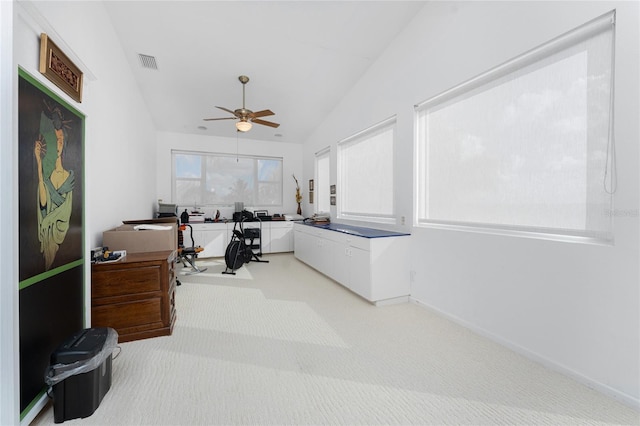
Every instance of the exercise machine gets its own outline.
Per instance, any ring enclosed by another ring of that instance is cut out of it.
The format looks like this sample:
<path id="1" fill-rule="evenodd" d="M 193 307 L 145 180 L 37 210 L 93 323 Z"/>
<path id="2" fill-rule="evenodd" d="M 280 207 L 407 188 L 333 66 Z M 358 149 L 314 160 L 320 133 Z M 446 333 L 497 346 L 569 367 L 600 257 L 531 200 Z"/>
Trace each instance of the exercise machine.
<path id="1" fill-rule="evenodd" d="M 235 270 L 239 269 L 243 264 L 252 261 L 263 263 L 270 262 L 262 259 L 258 256 L 262 256 L 261 241 L 261 221 L 260 228 L 249 228 L 245 229 L 243 224 L 246 220 L 247 216 L 243 215 L 238 217 L 234 224 L 231 240 L 225 252 L 225 257 L 226 269 L 221 273 L 235 275 Z M 256 244 L 255 239 L 259 239 L 260 243 Z M 254 252 L 254 249 L 258 249 L 258 252 Z"/>

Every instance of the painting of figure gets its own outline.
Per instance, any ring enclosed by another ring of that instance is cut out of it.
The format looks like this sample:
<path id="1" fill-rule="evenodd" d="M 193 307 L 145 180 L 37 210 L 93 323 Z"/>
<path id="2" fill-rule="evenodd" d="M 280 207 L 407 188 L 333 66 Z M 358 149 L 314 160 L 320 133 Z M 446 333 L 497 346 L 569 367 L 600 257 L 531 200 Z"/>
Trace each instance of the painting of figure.
<path id="1" fill-rule="evenodd" d="M 20 73 L 19 86 L 19 137 L 20 281 L 52 270 L 78 260 L 83 257 L 82 232 L 82 203 L 83 193 L 82 182 L 83 158 L 84 117 L 63 100 L 47 90 L 43 85 L 25 73 Z"/>

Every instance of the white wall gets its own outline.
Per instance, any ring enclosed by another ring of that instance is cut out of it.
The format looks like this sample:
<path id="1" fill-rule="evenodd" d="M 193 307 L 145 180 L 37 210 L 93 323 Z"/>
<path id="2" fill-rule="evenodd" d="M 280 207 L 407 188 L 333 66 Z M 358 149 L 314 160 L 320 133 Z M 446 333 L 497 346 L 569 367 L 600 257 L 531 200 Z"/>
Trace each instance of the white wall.
<path id="1" fill-rule="evenodd" d="M 52 1 L 32 2 L 8 2 L 0 0 L 2 4 L 4 29 L 4 11 L 8 4 L 16 7 L 13 22 L 13 58 L 11 67 L 17 87 L 17 68 L 21 67 L 85 115 L 85 252 L 102 243 L 102 232 L 126 219 L 151 217 L 155 208 L 155 130 L 109 18 L 101 2 L 56 2 Z M 82 104 L 76 103 L 38 72 L 40 32 L 45 32 L 84 72 L 85 81 Z M 4 372 L 14 372 L 18 351 L 17 342 L 9 339 L 3 327 L 1 356 L 3 370 L 0 415 L 0 424 L 17 424 L 18 415 L 16 402 L 19 397 L 17 375 L 15 386 L 5 380 Z M 11 257 L 11 270 L 5 273 L 4 261 L 2 276 L 2 319 L 7 314 L 11 320 L 9 330 L 17 330 L 17 299 L 5 298 L 5 287 L 15 288 L 17 296 L 17 257 Z M 11 198 L 4 190 L 5 181 L 3 176 L 2 218 L 4 223 L 5 211 L 14 214 L 17 210 L 17 197 Z M 2 249 L 2 253 L 18 252 L 17 223 L 14 223 L 14 238 L 10 239 L 11 250 Z M 28 423 L 46 401 L 45 396 L 22 421 Z M 12 148 L 17 149 L 17 141 L 12 138 L 6 141 L 2 132 L 3 156 L 13 150 L 4 150 L 5 143 L 13 143 Z M 15 102 L 9 118 L 17 130 L 17 108 Z M 85 292 L 85 304 L 90 305 L 90 291 Z M 86 282 L 89 286 L 89 264 L 85 268 Z M 10 170 L 17 171 L 17 155 Z M 3 394 L 7 389 L 14 394 L 11 398 Z M 2 49 L 3 61 L 6 51 L 4 45 Z M 2 110 L 3 124 L 6 117 Z M 87 321 L 91 312 L 87 309 Z"/>
<path id="2" fill-rule="evenodd" d="M 27 13 L 20 13 L 16 28 L 17 63 L 86 115 L 85 130 L 85 198 L 88 247 L 100 246 L 103 231 L 121 223 L 125 219 L 150 218 L 155 208 L 155 130 L 118 39 L 101 2 L 65 2 L 43 1 L 24 4 Z M 85 68 L 85 83 L 82 103 L 77 104 L 38 73 L 39 38 L 40 32 L 47 32 L 54 42 L 67 53 L 82 62 Z"/>
<path id="3" fill-rule="evenodd" d="M 295 182 L 291 174 L 295 174 L 299 181 L 302 175 L 302 145 L 298 144 L 272 142 L 250 139 L 243 135 L 238 138 L 226 138 L 213 136 L 186 134 L 167 132 L 157 132 L 157 173 L 156 177 L 158 198 L 162 199 L 164 203 L 172 203 L 171 172 L 172 174 L 171 150 L 178 150 L 247 155 L 283 157 L 283 205 L 281 209 L 271 208 L 268 213 L 294 213 L 298 207 L 295 201 Z M 231 219 L 234 207 L 220 209 L 221 216 Z M 204 207 L 205 217 L 211 217 L 216 211 L 210 207 Z"/>
<path id="4" fill-rule="evenodd" d="M 413 299 L 475 330 L 632 405 L 640 406 L 640 379 L 639 208 L 640 131 L 638 127 L 639 23 L 638 2 L 451 2 L 430 2 L 342 101 L 304 145 L 304 180 L 313 177 L 313 154 L 328 145 L 332 148 L 332 176 L 335 184 L 335 156 L 336 142 L 389 116 L 397 115 L 399 143 L 396 162 L 399 201 L 398 214 L 413 217 L 413 106 L 464 81 L 617 7 L 615 130 L 618 159 L 618 190 L 616 194 L 615 245 L 605 246 L 567 243 L 448 230 L 412 228 L 412 270 L 416 275 L 411 289 Z"/>

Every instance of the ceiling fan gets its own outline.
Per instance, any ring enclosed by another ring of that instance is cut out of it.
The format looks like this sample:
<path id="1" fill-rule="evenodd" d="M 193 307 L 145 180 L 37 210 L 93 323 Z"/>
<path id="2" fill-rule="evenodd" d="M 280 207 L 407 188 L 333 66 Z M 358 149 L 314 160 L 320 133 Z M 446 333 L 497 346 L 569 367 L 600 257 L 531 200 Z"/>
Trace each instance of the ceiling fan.
<path id="1" fill-rule="evenodd" d="M 253 123 L 269 126 L 275 128 L 279 127 L 280 124 L 260 119 L 262 117 L 273 115 L 275 114 L 268 109 L 254 112 L 245 108 L 245 84 L 249 81 L 249 77 L 242 75 L 238 77 L 243 86 L 243 98 L 242 107 L 233 111 L 223 107 L 217 106 L 215 107 L 234 115 L 234 117 L 212 118 L 207 118 L 203 120 L 208 121 L 234 119 L 240 119 L 236 124 L 237 131 L 245 132 L 250 130 Z"/>

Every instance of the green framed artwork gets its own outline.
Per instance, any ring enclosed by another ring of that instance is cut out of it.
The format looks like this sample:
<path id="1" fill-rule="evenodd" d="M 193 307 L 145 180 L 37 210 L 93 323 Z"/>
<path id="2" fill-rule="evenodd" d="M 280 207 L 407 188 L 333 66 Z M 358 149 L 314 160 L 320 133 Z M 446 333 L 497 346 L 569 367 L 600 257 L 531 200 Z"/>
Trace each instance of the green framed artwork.
<path id="1" fill-rule="evenodd" d="M 46 390 L 43 374 L 49 363 L 50 355 L 61 342 L 71 334 L 84 327 L 84 132 L 85 116 L 67 102 L 23 69 L 18 69 L 18 114 L 19 260 L 20 396 L 20 409 L 23 416 Z"/>
<path id="2" fill-rule="evenodd" d="M 83 213 L 84 116 L 22 69 L 19 73 L 19 168 L 20 261 L 19 278 L 21 282 L 83 258 L 82 232 Z"/>

